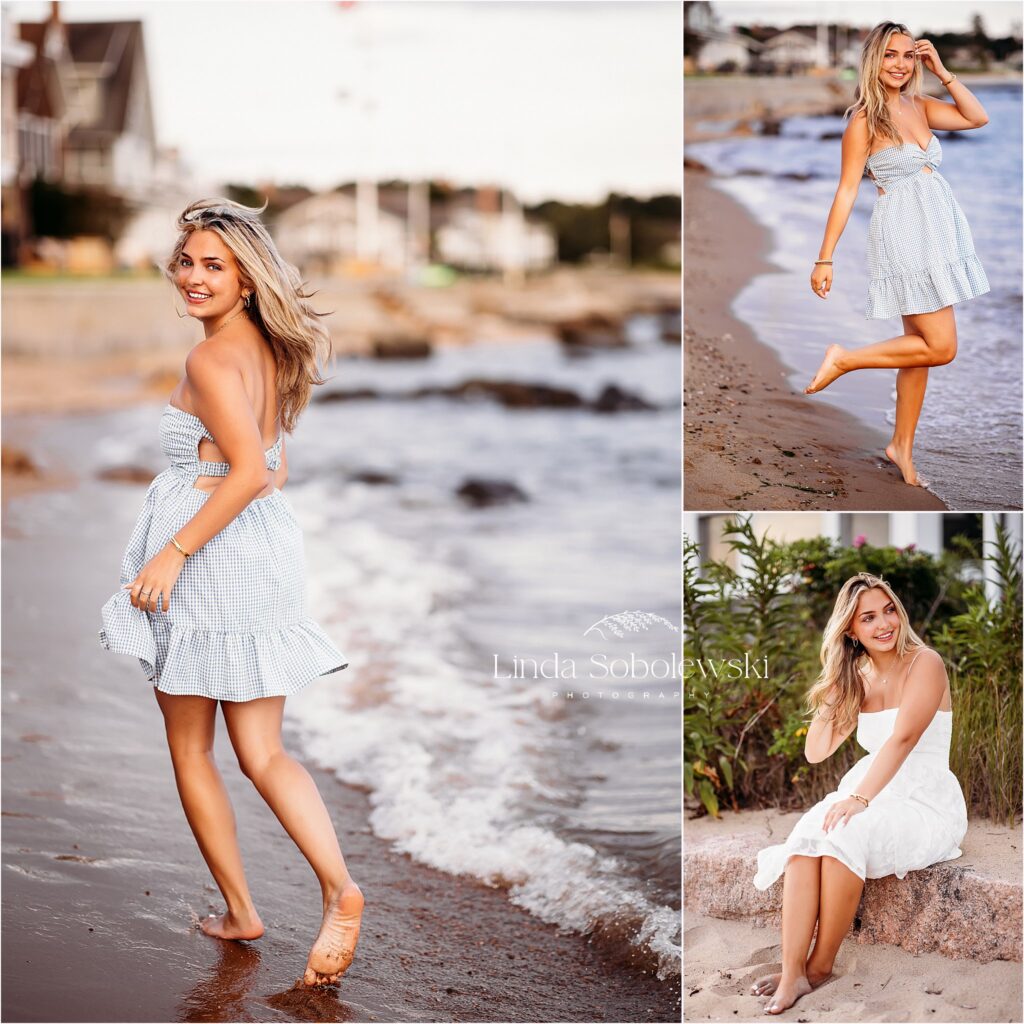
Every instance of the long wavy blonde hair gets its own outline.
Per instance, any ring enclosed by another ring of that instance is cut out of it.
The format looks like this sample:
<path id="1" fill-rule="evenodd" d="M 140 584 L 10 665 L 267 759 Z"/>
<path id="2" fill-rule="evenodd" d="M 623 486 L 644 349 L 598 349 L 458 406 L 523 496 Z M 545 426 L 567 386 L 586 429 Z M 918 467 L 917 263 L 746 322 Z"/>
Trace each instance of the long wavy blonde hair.
<path id="1" fill-rule="evenodd" d="M 271 346 L 277 365 L 276 379 L 282 430 L 292 433 L 298 417 L 311 399 L 313 386 L 325 383 L 318 367 L 332 356 L 330 333 L 320 319 L 327 315 L 314 311 L 307 301 L 313 294 L 303 291 L 303 283 L 296 268 L 282 259 L 269 233 L 258 217 L 267 207 L 254 208 L 223 198 L 208 198 L 191 202 L 177 219 L 179 238 L 164 268 L 165 275 L 175 286 L 179 260 L 190 235 L 197 230 L 209 230 L 217 233 L 232 253 L 239 267 L 242 283 L 254 290 L 248 314 Z"/>
<path id="2" fill-rule="evenodd" d="M 861 669 L 865 668 L 868 657 L 863 648 L 848 634 L 862 594 L 868 590 L 881 589 L 896 608 L 899 624 L 895 648 L 900 658 L 926 645 L 911 627 L 905 608 L 897 596 L 883 579 L 866 572 L 861 572 L 847 580 L 839 591 L 832 613 L 825 628 L 820 653 L 822 671 L 806 697 L 808 711 L 814 715 L 823 705 L 827 710 L 821 713 L 831 719 L 841 729 L 851 726 L 856 720 L 865 695 Z"/>
<path id="3" fill-rule="evenodd" d="M 906 26 L 900 23 L 886 21 L 875 26 L 869 33 L 862 46 L 858 80 L 853 103 L 845 112 L 847 118 L 862 110 L 865 114 L 870 144 L 875 138 L 890 139 L 896 144 L 902 144 L 902 137 L 888 109 L 886 89 L 879 78 L 885 51 L 893 34 L 899 33 L 914 38 Z M 900 95 L 921 96 L 923 74 L 921 60 L 915 60 L 914 69 L 900 88 Z"/>

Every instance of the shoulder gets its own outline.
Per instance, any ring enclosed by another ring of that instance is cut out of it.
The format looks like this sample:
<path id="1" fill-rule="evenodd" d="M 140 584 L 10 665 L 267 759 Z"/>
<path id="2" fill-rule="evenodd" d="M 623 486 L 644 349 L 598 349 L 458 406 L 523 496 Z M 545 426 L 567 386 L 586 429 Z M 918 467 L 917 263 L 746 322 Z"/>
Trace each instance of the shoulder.
<path id="1" fill-rule="evenodd" d="M 857 154 L 866 153 L 869 147 L 869 135 L 866 115 L 863 110 L 859 110 L 851 116 L 843 134 L 843 144 L 844 154 Z"/>
<path id="2" fill-rule="evenodd" d="M 944 690 L 948 680 L 948 676 L 944 660 L 940 654 L 931 648 L 924 646 L 913 653 L 905 680 L 904 688 L 910 686 L 916 689 L 921 688 L 929 689 L 933 688 Z"/>
<path id="3" fill-rule="evenodd" d="M 190 382 L 199 385 L 215 385 L 224 382 L 225 378 L 232 377 L 240 372 L 241 366 L 237 354 L 230 345 L 226 345 L 221 339 L 209 339 L 199 343 L 189 352 L 185 360 L 185 372 Z"/>

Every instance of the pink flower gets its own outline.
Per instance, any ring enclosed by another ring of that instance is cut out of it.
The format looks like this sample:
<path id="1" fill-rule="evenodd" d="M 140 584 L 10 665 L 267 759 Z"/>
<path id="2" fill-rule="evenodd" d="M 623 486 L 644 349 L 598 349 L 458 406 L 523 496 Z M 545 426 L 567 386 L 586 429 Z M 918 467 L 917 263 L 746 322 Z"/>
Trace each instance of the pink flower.
<path id="1" fill-rule="evenodd" d="M 916 543 L 910 543 L 903 549 L 905 553 L 912 553 L 916 548 Z"/>
<path id="2" fill-rule="evenodd" d="M 859 548 L 863 546 L 867 543 L 867 539 L 865 535 L 861 534 L 855 537 L 853 541 L 853 548 Z"/>

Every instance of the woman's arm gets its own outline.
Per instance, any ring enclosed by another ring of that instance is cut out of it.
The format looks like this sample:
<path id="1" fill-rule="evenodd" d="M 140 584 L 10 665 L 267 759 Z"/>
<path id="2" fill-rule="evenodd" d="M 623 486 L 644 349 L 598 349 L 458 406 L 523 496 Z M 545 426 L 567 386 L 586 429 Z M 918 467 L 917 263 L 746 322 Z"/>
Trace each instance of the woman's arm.
<path id="1" fill-rule="evenodd" d="M 930 128 L 950 131 L 965 130 L 981 127 L 988 123 L 988 117 L 981 103 L 959 79 L 951 79 L 951 73 L 944 67 L 933 44 L 927 40 L 917 40 L 916 47 L 918 56 L 927 68 L 933 72 L 947 89 L 953 101 L 953 105 L 930 97 L 922 97 L 927 121 Z"/>
<path id="2" fill-rule="evenodd" d="M 248 400 L 240 371 L 224 349 L 203 342 L 189 353 L 184 366 L 198 416 L 207 426 L 230 467 L 228 474 L 196 514 L 175 536 L 186 551 L 194 553 L 235 519 L 267 485 L 268 477 L 261 433 Z"/>
<path id="3" fill-rule="evenodd" d="M 869 801 L 878 795 L 893 778 L 936 714 L 947 687 L 946 669 L 941 657 L 929 648 L 921 651 L 904 685 L 904 690 L 892 734 L 879 750 L 872 765 L 858 788 L 858 793 Z"/>
<path id="4" fill-rule="evenodd" d="M 839 182 L 827 220 L 823 241 L 818 256 L 818 260 L 831 260 L 836 246 L 845 228 L 858 194 L 868 156 L 869 144 L 866 116 L 859 110 L 853 117 L 844 132 L 841 150 L 841 169 Z M 821 298 L 826 298 L 832 283 L 832 267 L 828 265 L 817 265 L 812 274 L 812 288 Z"/>
<path id="5" fill-rule="evenodd" d="M 805 742 L 805 757 L 809 763 L 817 763 L 825 760 L 832 755 L 854 730 L 856 722 L 844 730 L 837 729 L 827 709 L 822 704 L 809 727 Z"/>

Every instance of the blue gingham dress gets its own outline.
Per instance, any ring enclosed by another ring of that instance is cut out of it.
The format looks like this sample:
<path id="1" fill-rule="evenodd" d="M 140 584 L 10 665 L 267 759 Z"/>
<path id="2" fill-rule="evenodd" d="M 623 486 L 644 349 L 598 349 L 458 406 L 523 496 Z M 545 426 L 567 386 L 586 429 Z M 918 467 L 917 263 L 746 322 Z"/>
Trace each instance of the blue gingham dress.
<path id="1" fill-rule="evenodd" d="M 869 225 L 867 255 L 870 280 L 866 319 L 887 319 L 903 314 L 932 312 L 988 292 L 990 285 L 975 251 L 969 226 L 946 180 L 937 172 L 942 156 L 938 139 L 933 135 L 925 150 L 915 143 L 887 147 L 869 156 L 865 167 L 884 194 L 878 194 Z"/>
<path id="2" fill-rule="evenodd" d="M 130 590 L 120 589 L 103 605 L 99 641 L 105 649 L 137 657 L 148 680 L 161 692 L 234 701 L 293 694 L 316 677 L 346 668 L 349 662 L 307 613 L 302 531 L 283 492 L 276 488 L 269 496 L 254 499 L 236 518 L 186 560 L 170 595 L 169 610 L 144 611 L 130 604 Z M 172 464 L 151 481 L 121 564 L 121 586 L 134 580 L 141 569 L 197 512 L 211 493 L 194 487 L 197 476 L 227 476 L 229 463 L 198 460 L 198 443 L 204 437 L 214 440 L 198 417 L 168 403 L 159 424 L 160 446 Z M 279 469 L 282 434 L 265 453 L 267 469 Z"/>

